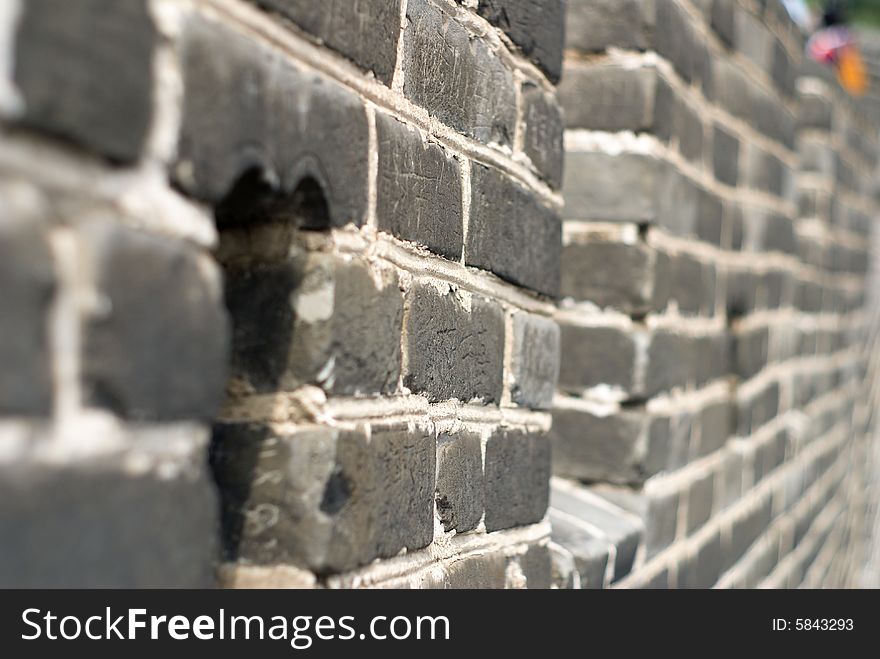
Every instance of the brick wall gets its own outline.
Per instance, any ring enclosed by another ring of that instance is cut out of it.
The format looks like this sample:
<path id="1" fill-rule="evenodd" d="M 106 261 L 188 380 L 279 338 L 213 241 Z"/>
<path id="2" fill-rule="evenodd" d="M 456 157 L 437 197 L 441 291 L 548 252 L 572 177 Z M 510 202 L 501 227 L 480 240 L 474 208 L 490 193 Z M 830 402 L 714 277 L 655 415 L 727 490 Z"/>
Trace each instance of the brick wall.
<path id="1" fill-rule="evenodd" d="M 550 512 L 561 581 L 589 587 L 776 587 L 857 585 L 862 564 L 867 499 L 866 440 L 870 433 L 863 379 L 869 352 L 864 295 L 876 201 L 870 197 L 876 174 L 877 122 L 841 92 L 831 75 L 802 61 L 803 39 L 778 2 L 657 0 L 639 1 L 570 0 L 561 98 L 565 109 L 565 199 L 560 307 L 562 365 L 553 415 L 554 471 Z"/>
<path id="2" fill-rule="evenodd" d="M 6 4 L 0 17 L 2 138 L 0 146 L 0 285 L 6 306 L 0 321 L 0 538 L 0 582 L 4 585 L 202 586 L 549 586 L 549 415 L 557 369 L 558 331 L 553 317 L 560 247 L 561 120 L 554 87 L 561 69 L 562 2 L 533 3 L 510 1 L 373 0 L 326 5 L 308 0 L 80 0 L 29 0 Z"/>
<path id="3" fill-rule="evenodd" d="M 14 0 L 0 7 L 0 434 L 0 586 L 552 587 L 847 586 L 872 582 L 865 567 L 878 508 L 874 429 L 876 301 L 865 307 L 872 224 L 877 217 L 877 119 L 842 93 L 829 73 L 802 61 L 803 40 L 776 0 L 353 0 Z"/>

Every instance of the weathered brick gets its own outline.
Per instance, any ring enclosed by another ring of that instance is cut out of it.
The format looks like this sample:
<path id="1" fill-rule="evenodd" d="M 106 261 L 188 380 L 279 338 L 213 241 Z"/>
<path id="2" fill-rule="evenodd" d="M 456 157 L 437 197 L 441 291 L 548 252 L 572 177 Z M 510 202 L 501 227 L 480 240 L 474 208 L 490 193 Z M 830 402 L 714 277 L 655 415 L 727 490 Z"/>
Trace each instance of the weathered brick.
<path id="1" fill-rule="evenodd" d="M 563 152 L 563 120 L 560 107 L 555 98 L 555 94 L 549 93 L 531 83 L 525 83 L 522 88 L 523 120 L 523 151 L 528 156 L 539 173 L 554 188 L 559 188 L 562 182 Z"/>
<path id="2" fill-rule="evenodd" d="M 408 25 L 403 35 L 405 52 L 403 93 L 412 101 L 425 108 L 442 122 L 482 142 L 506 145 L 512 143 L 516 119 L 515 84 L 513 74 L 485 42 L 474 38 L 468 31 L 443 9 L 424 0 L 411 0 L 406 9 Z M 457 66 L 448 66 L 452 61 L 457 62 Z"/>
<path id="3" fill-rule="evenodd" d="M 407 325 L 407 342 L 408 366 L 404 374 L 404 385 L 415 392 L 424 392 L 433 401 L 455 398 L 464 401 L 479 399 L 487 403 L 500 401 L 502 385 L 502 369 L 504 346 L 504 319 L 502 310 L 497 304 L 478 296 L 473 296 L 468 307 L 452 289 L 442 293 L 430 284 L 416 283 L 409 294 Z"/>
<path id="4" fill-rule="evenodd" d="M 502 428 L 493 433 L 486 444 L 485 467 L 486 505 L 485 525 L 488 532 L 539 522 L 544 517 L 549 500 L 550 458 L 550 443 L 547 436 L 532 432 Z"/>
<path id="5" fill-rule="evenodd" d="M 644 223 L 652 223 L 657 217 L 657 201 L 663 185 L 663 173 L 667 165 L 653 156 L 627 153 L 612 155 L 603 153 L 567 151 L 565 157 L 563 192 L 566 201 L 565 218 L 598 221 L 610 221 Z"/>
<path id="6" fill-rule="evenodd" d="M 471 205 L 465 259 L 467 265 L 487 270 L 510 282 L 550 296 L 558 295 L 559 279 L 559 255 L 561 247 L 561 223 L 557 214 L 538 200 L 535 195 L 493 168 L 473 163 L 471 175 Z"/>
<path id="7" fill-rule="evenodd" d="M 647 347 L 648 337 L 643 331 L 614 327 L 580 326 L 561 323 L 561 348 L 564 358 L 560 362 L 559 387 L 567 391 L 577 392 L 603 385 L 619 392 L 626 399 L 641 392 L 638 369 L 641 356 Z"/>
<path id="8" fill-rule="evenodd" d="M 438 515 L 445 531 L 455 530 L 460 533 L 474 529 L 482 519 L 485 495 L 481 443 L 479 435 L 464 431 L 453 433 L 442 433 L 438 439 L 437 450 L 437 478 L 435 500 Z"/>
<path id="9" fill-rule="evenodd" d="M 424 245 L 433 252 L 454 260 L 460 260 L 463 242 L 461 177 L 458 161 L 437 145 L 429 142 L 416 130 L 385 114 L 376 113 L 378 147 L 377 210 L 378 227 L 404 239 Z"/>
<path id="10" fill-rule="evenodd" d="M 190 194 L 213 205 L 222 201 L 244 175 L 259 174 L 260 182 L 285 208 L 287 215 L 299 220 L 302 202 L 322 203 L 322 224 L 308 228 L 362 224 L 366 214 L 368 129 L 365 107 L 357 95 L 321 76 L 296 69 L 282 54 L 222 25 L 202 19 L 192 19 L 186 24 L 182 40 L 183 116 L 178 148 L 178 161 L 172 172 L 176 183 Z M 217 103 L 218 93 L 228 101 Z"/>
<path id="11" fill-rule="evenodd" d="M 679 503 L 679 493 L 673 490 L 664 492 L 646 489 L 639 491 L 634 491 L 628 488 L 622 488 L 600 485 L 590 487 L 590 492 L 606 499 L 622 509 L 639 517 L 645 526 L 644 543 L 647 557 L 652 557 L 672 543 L 676 535 Z"/>
<path id="12" fill-rule="evenodd" d="M 330 254 L 301 252 L 286 261 L 228 266 L 226 281 L 226 301 L 233 320 L 232 376 L 244 383 L 247 388 L 261 392 L 292 389 L 302 384 L 316 384 L 333 393 L 346 395 L 395 391 L 400 371 L 400 339 L 402 323 L 403 299 L 394 269 L 386 268 L 377 271 L 360 258 L 335 256 Z"/>
<path id="13" fill-rule="evenodd" d="M 0 564 L 0 585 L 7 588 L 208 588 L 213 585 L 216 556 L 217 503 L 214 488 L 204 463 L 202 442 L 184 449 L 180 444 L 172 462 L 166 455 L 161 462 L 171 469 L 131 470 L 130 464 L 149 464 L 157 458 L 133 449 L 127 455 L 61 464 L 14 462 L 0 466 L 0 532 L 3 538 L 3 560 Z"/>
<path id="14" fill-rule="evenodd" d="M 554 474 L 589 481 L 605 481 L 620 484 L 639 483 L 651 475 L 647 469 L 647 457 L 649 453 L 648 418 L 644 411 L 625 409 L 602 416 L 583 410 L 556 407 L 554 411 L 552 429 Z"/>
<path id="15" fill-rule="evenodd" d="M 603 539 L 615 549 L 615 558 L 611 578 L 612 583 L 627 575 L 632 569 L 638 548 L 642 544 L 644 537 L 644 526 L 635 515 L 626 515 L 622 509 L 618 512 L 608 509 L 607 505 L 601 505 L 590 494 L 579 496 L 565 489 L 555 486 L 551 493 L 551 510 L 557 510 L 584 522 L 592 528 L 599 530 Z"/>
<path id="16" fill-rule="evenodd" d="M 642 314 L 650 310 L 656 310 L 665 306 L 662 283 L 666 273 L 664 266 L 668 258 L 640 241 L 633 242 L 624 240 L 618 235 L 592 237 L 588 240 L 569 242 L 562 248 L 560 295 L 564 297 L 571 297 L 579 301 L 589 301 L 601 307 L 611 307 L 628 314 Z"/>
<path id="17" fill-rule="evenodd" d="M 551 82 L 558 83 L 561 72 L 563 45 L 565 41 L 565 0 L 478 0 L 478 13 L 494 25 L 502 29 L 515 45 L 547 75 Z"/>
<path id="18" fill-rule="evenodd" d="M 456 560 L 450 564 L 446 571 L 443 588 L 454 589 L 503 589 L 506 585 L 506 572 L 508 560 L 503 552 L 498 551 L 465 557 L 464 559 Z"/>
<path id="19" fill-rule="evenodd" d="M 656 17 L 653 3 L 642 0 L 570 0 L 567 4 L 566 47 L 587 52 L 600 51 L 612 46 L 617 48 L 643 50 L 650 48 L 650 33 L 654 28 Z"/>
<path id="20" fill-rule="evenodd" d="M 551 319 L 524 313 L 515 313 L 513 317 L 513 347 L 510 366 L 511 381 L 509 385 L 513 402 L 524 406 L 541 409 L 547 409 L 551 407 L 560 364 L 560 331 L 556 323 Z"/>
<path id="21" fill-rule="evenodd" d="M 553 540 L 572 554 L 580 581 L 580 587 L 584 589 L 600 589 L 604 587 L 611 546 L 607 541 L 600 539 L 592 532 L 583 526 L 576 524 L 569 515 L 564 515 L 550 507 L 549 513 Z"/>
<path id="22" fill-rule="evenodd" d="M 23 123 L 59 135 L 115 161 L 127 163 L 137 160 L 143 149 L 152 118 L 153 57 L 158 37 L 146 0 L 111 2 L 107 0 L 85 0 L 69 3 L 52 0 L 30 0 L 24 3 L 15 36 L 13 78 L 24 102 Z"/>
<path id="23" fill-rule="evenodd" d="M 400 0 L 375 3 L 351 2 L 333 3 L 326 5 L 308 0 L 250 0 L 261 6 L 278 12 L 306 32 L 315 36 L 325 45 L 339 52 L 363 68 L 374 72 L 377 79 L 389 86 L 395 67 L 398 36 L 400 30 Z"/>
<path id="24" fill-rule="evenodd" d="M 83 322 L 82 376 L 85 401 L 132 419 L 211 419 L 221 403 L 225 381 L 228 341 L 228 322 L 222 307 L 219 273 L 206 257 L 184 243 L 107 223 L 94 222 L 83 226 L 80 235 L 95 287 L 106 303 L 94 309 Z"/>
<path id="25" fill-rule="evenodd" d="M 48 340 L 48 314 L 56 284 L 53 260 L 45 227 L 35 218 L 23 218 L 0 202 L 0 299 L 4 300 L 5 310 L 0 316 L 0 366 L 0 415 L 49 416 L 52 404 L 52 386 Z"/>
<path id="26" fill-rule="evenodd" d="M 565 75 L 559 87 L 559 98 L 565 108 L 565 123 L 568 128 L 581 128 L 612 131 L 624 130 L 649 131 L 655 127 L 655 98 L 658 81 L 658 73 L 654 67 L 633 68 L 615 64 L 591 64 L 572 62 L 566 64 Z"/>
<path id="27" fill-rule="evenodd" d="M 304 566 L 319 573 L 343 571 L 382 557 L 394 556 L 403 548 L 417 549 L 430 543 L 433 535 L 433 507 L 435 475 L 435 445 L 433 437 L 424 432 L 392 429 L 374 430 L 369 442 L 363 430 L 350 431 L 318 426 L 289 430 L 256 424 L 222 424 L 217 426 L 210 459 L 223 497 L 223 531 L 226 559 L 261 564 L 291 563 Z"/>

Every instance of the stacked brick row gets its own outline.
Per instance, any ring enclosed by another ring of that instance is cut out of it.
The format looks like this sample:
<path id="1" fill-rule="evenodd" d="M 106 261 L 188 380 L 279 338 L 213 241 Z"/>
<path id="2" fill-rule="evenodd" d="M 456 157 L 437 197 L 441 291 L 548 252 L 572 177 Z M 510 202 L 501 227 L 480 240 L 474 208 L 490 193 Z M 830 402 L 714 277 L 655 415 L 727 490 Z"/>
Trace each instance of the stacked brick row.
<path id="1" fill-rule="evenodd" d="M 550 476 L 550 413 L 559 356 L 553 299 L 558 289 L 562 125 L 554 87 L 561 71 L 562 2 L 411 0 L 320 4 L 309 0 L 130 0 L 125 2 L 29 0 L 7 4 L 0 17 L 2 53 L 0 164 L 0 289 L 9 305 L 0 319 L 0 492 L 0 583 L 5 585 L 268 586 L 547 587 L 550 583 L 549 525 L 545 518 Z"/>
<path id="2" fill-rule="evenodd" d="M 801 76 L 803 39 L 780 2 L 657 0 L 573 0 L 569 3 L 562 97 L 566 124 L 561 301 L 557 315 L 561 331 L 562 365 L 553 415 L 554 474 L 551 509 L 559 585 L 657 587 L 844 585 L 860 559 L 865 422 L 856 409 L 863 393 L 865 317 L 863 309 L 870 231 L 878 209 L 869 194 L 877 152 L 877 123 L 858 113 L 834 84 Z"/>

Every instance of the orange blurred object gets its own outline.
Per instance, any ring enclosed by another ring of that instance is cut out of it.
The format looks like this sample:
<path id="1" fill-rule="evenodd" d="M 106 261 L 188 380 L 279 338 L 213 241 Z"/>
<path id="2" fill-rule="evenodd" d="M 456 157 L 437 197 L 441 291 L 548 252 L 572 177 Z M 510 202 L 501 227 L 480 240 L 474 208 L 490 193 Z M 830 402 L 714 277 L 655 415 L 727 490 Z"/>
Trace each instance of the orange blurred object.
<path id="1" fill-rule="evenodd" d="M 839 49 L 837 56 L 837 73 L 839 81 L 844 88 L 851 94 L 858 96 L 863 95 L 867 89 L 868 82 L 864 63 L 858 49 L 853 45 L 849 45 Z"/>

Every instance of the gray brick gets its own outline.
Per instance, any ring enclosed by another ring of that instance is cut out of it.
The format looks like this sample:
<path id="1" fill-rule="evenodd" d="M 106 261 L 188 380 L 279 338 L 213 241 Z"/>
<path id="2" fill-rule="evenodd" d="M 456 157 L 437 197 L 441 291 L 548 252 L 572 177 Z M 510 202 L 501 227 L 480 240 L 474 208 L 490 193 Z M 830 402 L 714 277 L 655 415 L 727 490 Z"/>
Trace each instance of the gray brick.
<path id="1" fill-rule="evenodd" d="M 560 100 L 565 109 L 565 123 L 568 128 L 581 128 L 610 131 L 629 130 L 636 132 L 651 131 L 655 125 L 655 99 L 658 76 L 656 69 L 652 67 L 634 68 L 611 64 L 598 65 L 573 62 L 566 64 L 565 75 L 559 89 Z"/>
<path id="2" fill-rule="evenodd" d="M 370 437 L 371 450 L 375 455 L 379 476 L 375 514 L 377 518 L 377 530 L 375 540 L 376 552 L 379 557 L 389 557 L 397 554 L 404 548 L 412 550 L 427 546 L 433 539 L 435 478 L 436 470 L 436 450 L 434 437 L 424 431 L 401 429 L 378 430 L 374 428 Z"/>
<path id="3" fill-rule="evenodd" d="M 662 391 L 667 391 L 674 388 L 682 388 L 694 381 L 697 362 L 696 342 L 694 338 L 683 334 L 679 334 L 671 330 L 663 329 L 656 331 L 652 334 L 648 354 L 648 364 L 645 383 L 645 395 L 650 397 Z"/>
<path id="4" fill-rule="evenodd" d="M 610 547 L 609 543 L 572 521 L 570 517 L 550 508 L 549 515 L 551 523 L 553 540 L 572 554 L 580 580 L 580 587 L 586 589 L 600 589 L 604 587 L 607 567 L 610 556 Z"/>
<path id="5" fill-rule="evenodd" d="M 565 0 L 479 0 L 478 13 L 490 22 L 504 31 L 514 44 L 547 75 L 551 82 L 558 83 L 561 72 L 563 45 L 565 41 Z"/>
<path id="6" fill-rule="evenodd" d="M 222 305 L 218 272 L 205 257 L 183 243 L 115 225 L 95 222 L 82 227 L 80 236 L 96 289 L 106 302 L 83 321 L 82 378 L 86 403 L 109 409 L 130 419 L 211 419 L 221 403 L 225 384 L 228 343 L 228 324 Z"/>
<path id="7" fill-rule="evenodd" d="M 565 158 L 563 192 L 566 201 L 565 218 L 604 221 L 651 223 L 655 221 L 657 214 L 657 201 L 664 183 L 663 173 L 667 166 L 654 157 L 640 154 L 626 154 L 613 155 L 585 152 L 567 152 Z"/>
<path id="8" fill-rule="evenodd" d="M 3 537 L 3 560 L 0 564 L 0 584 L 5 588 L 206 588 L 213 586 L 216 555 L 217 502 L 214 488 L 204 463 L 202 443 L 175 455 L 173 468 L 160 473 L 153 469 L 132 471 L 128 465 L 156 459 L 134 449 L 126 456 L 58 464 L 13 462 L 0 467 L 0 531 Z"/>
<path id="9" fill-rule="evenodd" d="M 690 485 L 687 492 L 687 507 L 686 532 L 690 534 L 707 522 L 711 516 L 713 508 L 716 479 L 714 470 L 694 480 Z"/>
<path id="10" fill-rule="evenodd" d="M 485 298 L 474 296 L 468 311 L 452 290 L 442 294 L 429 284 L 416 283 L 409 294 L 407 329 L 408 368 L 404 374 L 404 385 L 415 392 L 425 392 L 433 402 L 453 398 L 465 401 L 479 399 L 487 403 L 498 402 L 501 396 L 504 343 L 504 317 L 500 307 Z"/>
<path id="11" fill-rule="evenodd" d="M 374 72 L 377 79 L 390 86 L 396 60 L 397 41 L 400 30 L 400 0 L 368 3 L 351 2 L 333 3 L 326 5 L 309 0 L 250 0 L 261 6 L 278 12 L 306 32 L 315 36 L 325 45 L 339 52 L 363 68 Z"/>
<path id="12" fill-rule="evenodd" d="M 375 274 L 365 260 L 356 257 L 346 258 L 329 254 L 301 252 L 285 262 L 227 267 L 226 300 L 233 319 L 232 375 L 256 391 L 289 390 L 306 383 L 319 385 L 329 392 L 345 395 L 395 391 L 400 371 L 400 342 L 403 302 L 395 271 L 387 268 Z"/>
<path id="13" fill-rule="evenodd" d="M 734 410 L 732 404 L 728 399 L 707 404 L 699 413 L 700 422 L 699 456 L 704 456 L 719 450 L 725 443 L 733 430 Z"/>
<path id="14" fill-rule="evenodd" d="M 559 188 L 562 182 L 563 150 L 563 120 L 560 107 L 554 94 L 546 92 L 534 84 L 527 83 L 522 86 L 523 120 L 524 124 L 523 149 L 541 176 L 554 188 Z"/>
<path id="15" fill-rule="evenodd" d="M 587 52 L 601 51 L 611 46 L 624 49 L 647 50 L 651 45 L 650 34 L 655 24 L 654 2 L 642 0 L 570 0 L 567 4 L 566 47 Z"/>
<path id="16" fill-rule="evenodd" d="M 747 436 L 776 416 L 779 408 L 779 386 L 778 382 L 773 382 L 762 390 L 747 397 L 742 395 L 737 402 L 737 434 L 742 437 Z"/>
<path id="17" fill-rule="evenodd" d="M 4 300 L 5 308 L 0 317 L 0 366 L 0 415 L 46 416 L 50 414 L 52 402 L 52 386 L 48 340 L 48 315 L 55 288 L 55 272 L 45 227 L 36 219 L 16 216 L 0 202 L 0 299 Z"/>
<path id="18" fill-rule="evenodd" d="M 553 396 L 559 373 L 560 359 L 560 331 L 556 323 L 551 319 L 524 313 L 514 313 L 513 318 L 513 348 L 510 367 L 511 381 L 510 385 L 512 401 L 516 404 L 539 409 L 549 409 L 552 405 Z"/>
<path id="19" fill-rule="evenodd" d="M 603 539 L 615 548 L 616 556 L 611 577 L 612 583 L 627 575 L 632 569 L 638 548 L 642 544 L 644 536 L 644 526 L 635 515 L 628 515 L 621 511 L 617 513 L 586 498 L 580 497 L 554 486 L 551 492 L 551 510 L 558 510 L 583 521 L 600 531 Z"/>
<path id="20" fill-rule="evenodd" d="M 559 279 L 559 255 L 561 247 L 561 223 L 556 213 L 538 201 L 534 195 L 497 170 L 474 163 L 471 174 L 472 187 L 469 225 L 465 255 L 467 265 L 490 271 L 508 281 L 550 296 L 558 295 Z"/>
<path id="21" fill-rule="evenodd" d="M 729 46 L 733 46 L 735 41 L 735 20 L 736 0 L 713 0 L 711 12 L 711 25 L 724 43 Z"/>
<path id="22" fill-rule="evenodd" d="M 544 517 L 548 505 L 550 470 L 550 443 L 545 435 L 517 430 L 501 428 L 490 437 L 486 446 L 485 465 L 486 500 L 485 525 L 488 532 L 536 523 Z"/>
<path id="23" fill-rule="evenodd" d="M 772 499 L 768 496 L 756 505 L 752 505 L 743 515 L 734 521 L 731 537 L 730 545 L 725 548 L 725 562 L 729 565 L 733 564 L 743 556 L 748 549 L 769 525 L 772 519 Z"/>
<path id="24" fill-rule="evenodd" d="M 832 100 L 826 96 L 814 93 L 805 92 L 800 94 L 799 99 L 799 108 L 798 123 L 801 128 L 816 128 L 830 131 L 832 127 L 833 107 Z"/>
<path id="25" fill-rule="evenodd" d="M 640 241 L 634 243 L 624 242 L 613 235 L 606 238 L 592 238 L 588 241 L 565 244 L 562 251 L 560 295 L 582 301 L 590 301 L 601 307 L 611 307 L 631 315 L 639 315 L 651 310 L 657 310 L 665 306 L 662 283 L 665 274 L 663 268 L 666 257 Z"/>
<path id="26" fill-rule="evenodd" d="M 648 417 L 643 411 L 623 410 L 602 417 L 583 410 L 567 409 L 557 407 L 554 411 L 551 435 L 553 442 L 553 468 L 556 475 L 590 481 L 605 481 L 618 484 L 639 484 L 651 475 L 647 470 L 648 438 Z"/>
<path id="27" fill-rule="evenodd" d="M 736 333 L 734 340 L 734 354 L 735 374 L 744 379 L 751 378 L 764 368 L 768 361 L 769 330 L 766 326 Z"/>
<path id="28" fill-rule="evenodd" d="M 560 388 L 567 391 L 578 392 L 601 385 L 617 389 L 627 398 L 640 393 L 637 368 L 647 344 L 647 337 L 643 332 L 611 327 L 586 327 L 562 323 L 560 327 L 562 354 L 565 358 L 560 361 Z"/>
<path id="29" fill-rule="evenodd" d="M 719 125 L 717 123 L 714 127 L 713 148 L 713 160 L 714 174 L 717 180 L 731 186 L 736 186 L 738 181 L 739 153 L 739 140 Z"/>
<path id="30" fill-rule="evenodd" d="M 438 439 L 437 450 L 437 478 L 435 498 L 437 512 L 445 531 L 455 530 L 460 533 L 476 528 L 482 518 L 484 507 L 484 481 L 482 460 L 481 441 L 479 435 L 464 431 L 454 433 L 442 433 Z"/>
<path id="31" fill-rule="evenodd" d="M 369 443 L 363 430 L 349 431 L 317 426 L 285 430 L 254 424 L 224 424 L 216 427 L 211 460 L 223 499 L 223 530 L 226 559 L 259 564 L 292 563 L 322 573 L 348 570 L 378 557 L 393 556 L 405 547 L 412 550 L 430 544 L 433 532 L 433 501 L 435 470 L 435 444 L 432 437 L 422 432 L 401 430 L 374 431 Z"/>
<path id="32" fill-rule="evenodd" d="M 184 91 L 182 124 L 178 147 L 179 159 L 173 170 L 174 181 L 187 193 L 214 205 L 221 202 L 244 175 L 258 175 L 265 192 L 290 216 L 299 219 L 303 213 L 301 205 L 312 189 L 318 188 L 324 205 L 322 222 L 311 229 L 362 223 L 366 215 L 368 129 L 365 109 L 357 95 L 316 74 L 300 71 L 279 53 L 227 28 L 204 19 L 191 19 L 186 25 L 182 42 L 182 60 Z M 228 101 L 217 104 L 218 93 Z"/>
<path id="33" fill-rule="evenodd" d="M 460 260 L 463 242 L 461 177 L 458 162 L 437 145 L 429 142 L 416 130 L 408 127 L 389 115 L 376 113 L 378 147 L 377 214 L 379 228 L 406 240 L 410 240 L 423 245 L 432 251 L 453 260 Z"/>
<path id="34" fill-rule="evenodd" d="M 447 569 L 443 588 L 454 589 L 503 589 L 506 585 L 506 571 L 509 559 L 501 551 L 471 556 L 452 562 Z"/>
<path id="35" fill-rule="evenodd" d="M 645 536 L 644 541 L 647 559 L 654 556 L 673 542 L 676 534 L 679 502 L 679 495 L 676 491 L 662 492 L 635 491 L 630 489 L 599 485 L 591 486 L 590 491 L 640 518 L 645 526 Z"/>
<path id="36" fill-rule="evenodd" d="M 407 98 L 426 109 L 443 123 L 482 142 L 493 142 L 504 145 L 512 143 L 516 119 L 515 82 L 512 73 L 484 41 L 473 38 L 466 28 L 458 23 L 443 9 L 424 0 L 412 0 L 407 6 L 408 25 L 403 35 L 405 52 L 403 91 Z M 457 62 L 457 66 L 448 66 L 452 61 Z"/>
<path id="37" fill-rule="evenodd" d="M 662 0 L 656 3 L 656 24 L 652 37 L 657 53 L 671 62 L 677 71 L 685 80 L 690 82 L 694 77 L 697 61 L 699 55 L 698 38 L 693 27 L 692 22 L 683 8 L 675 3 Z"/>
<path id="38" fill-rule="evenodd" d="M 680 567 L 678 578 L 678 584 L 679 588 L 696 589 L 709 589 L 716 583 L 722 572 L 724 556 L 722 546 L 722 540 L 719 532 L 715 532 L 697 549 L 688 562 Z"/>
<path id="39" fill-rule="evenodd" d="M 153 56 L 158 36 L 145 1 L 111 2 L 107 0 L 83 0 L 72 4 L 52 0 L 29 0 L 24 4 L 15 37 L 13 78 L 24 102 L 23 122 L 29 126 L 61 136 L 115 161 L 128 163 L 138 159 L 144 146 L 152 118 Z"/>
<path id="40" fill-rule="evenodd" d="M 681 313 L 687 315 L 701 315 L 710 317 L 714 315 L 715 303 L 716 278 L 714 265 L 703 262 L 685 253 L 670 256 L 671 298 L 675 300 Z"/>
<path id="41" fill-rule="evenodd" d="M 551 556 L 549 548 L 545 545 L 531 545 L 526 551 L 524 555 L 519 558 L 519 563 L 522 571 L 526 578 L 526 587 L 530 589 L 550 589 L 553 581 Z"/>

